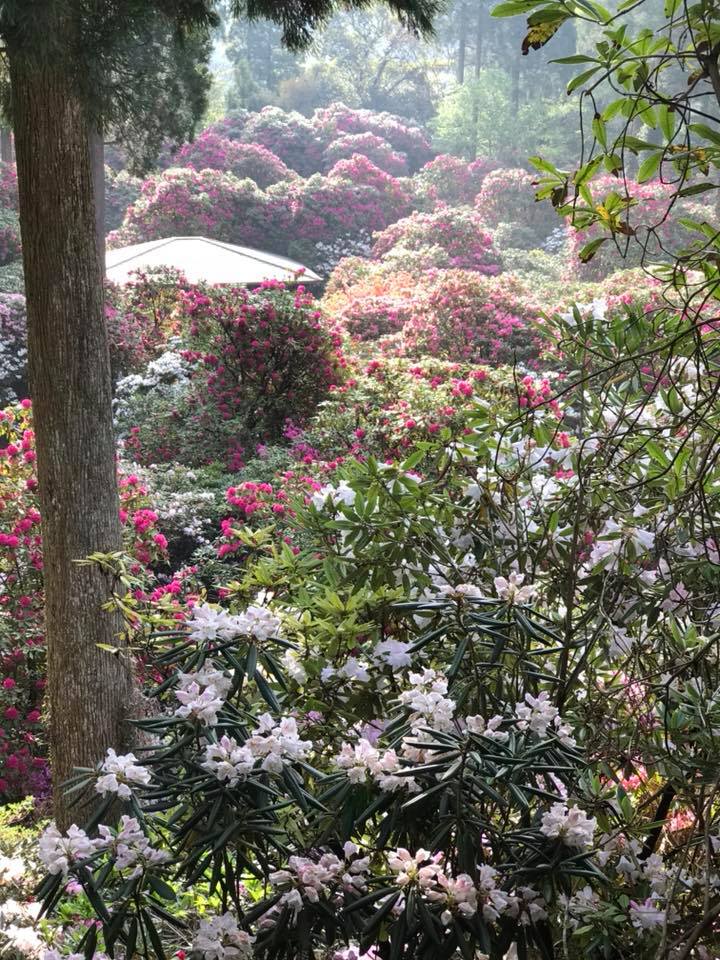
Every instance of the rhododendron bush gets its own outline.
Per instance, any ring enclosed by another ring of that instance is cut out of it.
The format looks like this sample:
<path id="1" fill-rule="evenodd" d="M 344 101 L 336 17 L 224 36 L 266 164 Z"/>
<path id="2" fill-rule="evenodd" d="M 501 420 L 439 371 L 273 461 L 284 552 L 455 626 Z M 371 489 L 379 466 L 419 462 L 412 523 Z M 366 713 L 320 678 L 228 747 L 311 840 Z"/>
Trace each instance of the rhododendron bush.
<path id="1" fill-rule="evenodd" d="M 0 208 L 18 210 L 17 175 L 16 168 L 14 163 L 0 162 Z"/>
<path id="2" fill-rule="evenodd" d="M 331 142 L 324 152 L 325 163 L 329 166 L 342 159 L 350 159 L 355 155 L 361 155 L 366 157 L 385 172 L 397 177 L 406 176 L 408 172 L 407 162 L 403 154 L 397 153 L 387 141 L 371 133 L 346 134 Z"/>
<path id="3" fill-rule="evenodd" d="M 241 128 L 233 138 L 239 139 L 246 143 L 253 143 L 261 145 L 276 155 L 290 168 L 303 176 L 308 176 L 320 170 L 322 165 L 323 141 L 318 135 L 312 123 L 300 114 L 295 112 L 288 113 L 276 107 L 266 107 L 257 113 L 249 114 Z"/>
<path id="4" fill-rule="evenodd" d="M 133 939 L 141 957 L 182 949 L 207 958 L 224 943 L 250 957 L 322 956 L 346 950 L 431 958 L 459 951 L 553 957 L 555 944 L 566 942 L 568 956 L 581 957 L 594 942 L 607 953 L 628 948 L 649 959 L 693 929 L 716 882 L 717 860 L 718 810 L 701 774 L 716 763 L 717 673 L 714 626 L 720 615 L 709 583 L 720 562 L 714 536 L 697 521 L 695 477 L 713 443 L 713 430 L 681 431 L 690 399 L 712 394 L 714 371 L 675 360 L 671 377 L 617 380 L 606 395 L 587 379 L 587 350 L 620 363 L 664 335 L 692 337 L 667 315 L 631 312 L 613 322 L 601 300 L 558 316 L 547 324 L 565 359 L 565 373 L 500 380 L 480 369 L 372 370 L 389 392 L 408 373 L 421 383 L 436 375 L 463 412 L 383 464 L 359 446 L 354 457 L 314 466 L 285 502 L 283 524 L 291 544 L 274 541 L 270 526 L 246 527 L 241 510 L 225 531 L 236 540 L 216 602 L 176 600 L 174 629 L 156 631 L 149 611 L 134 605 L 132 622 L 161 670 L 156 712 L 138 723 L 157 742 L 130 755 L 109 754 L 97 770 L 79 771 L 77 783 L 102 817 L 118 801 L 124 813 L 120 822 L 63 836 L 50 827 L 39 851 L 49 875 L 40 894 L 52 903 L 72 877 L 96 906 L 100 927 L 76 932 L 71 947 L 116 950 Z M 173 879 L 191 878 L 196 890 L 220 895 L 201 919 L 177 905 Z M 251 485 L 230 495 L 245 504 L 272 494 Z M 684 450 L 682 468 L 668 470 L 665 458 Z M 668 481 L 681 497 L 667 508 Z M 351 387 L 330 404 L 352 402 Z M 329 408 L 325 430 L 343 408 Z M 642 430 L 626 429 L 641 415 Z"/>
<path id="5" fill-rule="evenodd" d="M 441 154 L 423 166 L 414 177 L 415 186 L 421 200 L 426 205 L 431 207 L 442 206 L 458 206 L 472 203 L 477 195 L 487 174 L 497 168 L 499 164 L 487 158 L 479 158 L 469 163 L 459 158 L 446 154 Z"/>
<path id="6" fill-rule="evenodd" d="M 718 921 L 704 922 L 720 894 L 720 806 L 717 801 L 720 664 L 717 323 L 710 300 L 693 315 L 679 296 L 638 270 L 573 269 L 569 257 L 581 242 L 534 200 L 536 175 L 485 159 L 434 158 L 426 133 L 401 118 L 334 104 L 307 118 L 272 107 L 220 120 L 172 157 L 173 166 L 146 179 L 112 244 L 195 232 L 289 254 L 330 274 L 318 301 L 303 286 L 207 287 L 163 271 L 108 290 L 106 311 L 114 366 L 120 495 L 127 554 L 95 557 L 118 586 L 115 601 L 134 656 L 139 690 L 134 748 L 111 743 L 103 760 L 70 781 L 78 817 L 70 829 L 44 828 L 36 856 L 47 957 L 206 960 L 611 960 L 709 960 L 720 953 Z M 0 414 L 0 784 L 5 798 L 46 793 L 41 519 L 36 504 L 32 425 L 27 401 Z M 24 341 L 24 302 L 0 297 L 0 329 L 11 343 Z M 665 195 L 653 182 L 638 186 L 632 217 L 653 216 Z M 4 387 L 23 394 L 22 370 L 0 346 Z"/>
<path id="7" fill-rule="evenodd" d="M 396 255 L 398 260 L 404 255 L 404 251 L 421 252 L 429 247 L 440 248 L 448 256 L 444 266 L 467 269 L 490 275 L 500 273 L 500 256 L 494 247 L 491 234 L 484 228 L 482 220 L 471 207 L 454 207 L 430 213 L 415 212 L 409 217 L 396 222 L 376 237 L 372 252 L 373 257 L 379 259 L 399 248 L 403 252 Z"/>
<path id="8" fill-rule="evenodd" d="M 41 516 L 38 508 L 34 442 L 30 400 L 25 400 L 0 412 L 0 583 L 0 661 L 2 668 L 0 692 L 0 795 L 6 801 L 30 793 L 45 799 L 49 789 L 47 750 L 43 728 L 44 644 Z M 135 556 L 139 569 L 165 556 L 166 540 L 157 528 L 157 515 L 147 507 L 146 488 L 132 475 L 120 476 L 121 510 L 126 546 Z"/>
<path id="9" fill-rule="evenodd" d="M 191 143 L 183 146 L 173 157 L 173 166 L 182 167 L 191 167 L 197 170 L 201 170 L 209 168 L 231 173 L 239 179 L 251 178 L 261 189 L 282 180 L 293 179 L 294 175 L 282 160 L 265 147 L 255 143 L 246 144 L 225 138 L 206 130 Z"/>
<path id="10" fill-rule="evenodd" d="M 326 108 L 316 109 L 312 122 L 319 134 L 327 140 L 333 140 L 339 136 L 369 133 L 381 138 L 388 142 L 394 150 L 405 156 L 413 173 L 431 159 L 433 153 L 427 134 L 420 128 L 409 124 L 407 120 L 387 113 L 376 113 L 370 110 L 350 108 L 341 103 L 335 103 Z"/>
<path id="11" fill-rule="evenodd" d="M 538 203 L 535 198 L 534 176 L 526 170 L 517 168 L 501 168 L 489 172 L 485 177 L 475 200 L 475 207 L 482 220 L 490 227 L 494 227 L 501 223 L 517 224 L 530 233 L 534 245 L 540 246 L 553 228 L 557 226 L 557 218 L 547 205 Z"/>
<path id="12" fill-rule="evenodd" d="M 268 222 L 282 236 L 282 212 L 250 179 L 240 180 L 231 174 L 209 169 L 198 171 L 189 167 L 171 169 L 145 180 L 139 200 L 128 209 L 122 227 L 108 236 L 108 244 L 115 247 L 173 236 L 199 235 L 218 240 L 259 247 L 277 245 L 268 241 Z"/>
<path id="13" fill-rule="evenodd" d="M 178 459 L 200 465 L 217 459 L 239 466 L 258 442 L 271 442 L 280 437 L 287 418 L 302 422 L 342 376 L 343 360 L 337 338 L 324 324 L 312 296 L 302 286 L 289 291 L 280 284 L 268 282 L 252 293 L 244 288 L 185 288 L 176 319 L 183 334 L 176 350 L 168 351 L 148 366 L 144 374 L 133 374 L 118 385 L 118 414 L 126 450 L 144 464 Z"/>

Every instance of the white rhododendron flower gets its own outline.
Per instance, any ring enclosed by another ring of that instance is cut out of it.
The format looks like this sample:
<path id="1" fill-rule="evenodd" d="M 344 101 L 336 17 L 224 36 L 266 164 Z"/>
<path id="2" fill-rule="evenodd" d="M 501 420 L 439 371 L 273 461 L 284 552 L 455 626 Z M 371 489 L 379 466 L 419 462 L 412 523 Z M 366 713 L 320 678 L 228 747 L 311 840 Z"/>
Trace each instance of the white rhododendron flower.
<path id="1" fill-rule="evenodd" d="M 277 722 L 267 712 L 259 717 L 258 727 L 254 730 L 244 745 L 256 759 L 261 759 L 261 769 L 274 774 L 280 774 L 285 763 L 303 759 L 313 750 L 312 741 L 303 740 L 299 738 L 296 719 L 290 717 L 286 717 Z"/>
<path id="2" fill-rule="evenodd" d="M 412 660 L 409 652 L 411 644 L 396 640 L 391 638 L 378 642 L 373 651 L 373 656 L 376 661 L 386 664 L 391 667 L 398 668 L 412 665 Z"/>
<path id="3" fill-rule="evenodd" d="M 96 852 L 96 843 L 81 829 L 74 824 L 69 827 L 66 834 L 62 834 L 55 825 L 51 823 L 42 834 L 39 841 L 39 858 L 50 874 L 56 875 L 68 873 L 70 866 L 77 862 L 87 859 Z"/>
<path id="4" fill-rule="evenodd" d="M 536 697 L 529 693 L 525 695 L 524 701 L 516 703 L 515 712 L 520 730 L 527 728 L 541 737 L 546 736 L 547 731 L 558 715 L 558 710 L 550 701 L 548 693 L 543 691 Z"/>
<path id="5" fill-rule="evenodd" d="M 208 744 L 205 748 L 201 765 L 206 770 L 214 775 L 218 780 L 227 782 L 229 786 L 233 786 L 240 780 L 245 778 L 255 765 L 256 757 L 248 747 L 239 745 L 235 739 L 224 735 L 218 743 Z"/>
<path id="6" fill-rule="evenodd" d="M 279 637 L 281 630 L 281 619 L 265 605 L 255 604 L 247 607 L 247 609 L 234 618 L 237 629 L 237 633 L 252 636 L 261 641 Z"/>
<path id="7" fill-rule="evenodd" d="M 219 916 L 201 922 L 192 943 L 192 949 L 199 954 L 203 960 L 252 960 L 254 938 L 245 931 L 240 929 L 236 920 L 230 913 L 225 913 Z"/>
<path id="8" fill-rule="evenodd" d="M 193 683 L 201 688 L 212 687 L 220 697 L 225 697 L 232 686 L 232 680 L 222 671 L 217 669 L 209 659 L 199 670 L 187 673 L 181 672 L 177 674 L 177 689 L 187 691 Z"/>
<path id="9" fill-rule="evenodd" d="M 567 846 L 585 849 L 592 847 L 597 823 L 596 818 L 590 818 L 580 809 L 576 807 L 569 808 L 563 803 L 558 802 L 552 805 L 551 810 L 542 815 L 541 832 L 549 838 L 562 840 Z"/>
<path id="10" fill-rule="evenodd" d="M 191 682 L 186 689 L 176 689 L 175 695 L 182 705 L 175 712 L 177 716 L 184 718 L 193 718 L 208 726 L 214 726 L 218 721 L 217 714 L 224 704 L 224 700 L 219 696 L 214 686 L 210 685 L 203 690 L 197 682 Z"/>
<path id="11" fill-rule="evenodd" d="M 494 584 L 497 595 L 500 599 L 504 600 L 510 604 L 521 604 L 529 602 L 537 592 L 537 587 L 532 585 L 523 585 L 524 581 L 524 574 L 513 572 L 508 578 L 502 577 L 495 577 Z"/>
<path id="12" fill-rule="evenodd" d="M 677 915 L 674 910 L 660 905 L 658 901 L 651 897 L 642 902 L 631 901 L 629 911 L 631 923 L 638 931 L 646 931 L 656 929 L 664 926 L 666 922 L 673 922 Z"/>
<path id="13" fill-rule="evenodd" d="M 319 490 L 313 493 L 311 499 L 313 504 L 318 510 L 322 510 L 328 504 L 334 507 L 341 503 L 350 506 L 354 505 L 356 498 L 356 493 L 345 481 L 341 481 L 336 487 L 330 484 L 324 486 Z"/>
<path id="14" fill-rule="evenodd" d="M 191 638 L 199 641 L 216 640 L 228 640 L 237 635 L 238 631 L 234 619 L 226 610 L 207 604 L 196 604 L 192 609 L 191 616 L 185 621 Z"/>
<path id="15" fill-rule="evenodd" d="M 308 680 L 308 674 L 300 659 L 300 654 L 293 650 L 287 650 L 282 658 L 282 662 L 288 674 L 299 686 L 303 686 Z"/>
<path id="16" fill-rule="evenodd" d="M 453 729 L 453 719 L 456 706 L 455 701 L 446 697 L 448 686 L 447 679 L 441 674 L 432 669 L 426 669 L 421 673 L 410 673 L 409 678 L 412 688 L 401 692 L 399 702 L 412 712 L 410 723 L 412 728 L 426 726 L 436 730 L 447 731 Z"/>
<path id="17" fill-rule="evenodd" d="M 105 824 L 98 827 L 99 838 L 96 842 L 99 848 L 105 848 L 114 856 L 116 870 L 133 869 L 128 879 L 136 877 L 146 868 L 155 867 L 168 862 L 172 859 L 170 852 L 153 848 L 136 818 L 125 815 L 120 820 L 119 828 L 115 830 Z"/>
<path id="18" fill-rule="evenodd" d="M 102 775 L 98 779 L 95 785 L 96 791 L 104 795 L 110 793 L 116 794 L 125 800 L 131 796 L 133 785 L 146 785 L 150 783 L 151 777 L 150 771 L 137 763 L 137 759 L 134 754 L 119 755 L 110 747 L 100 770 Z"/>
<path id="19" fill-rule="evenodd" d="M 466 717 L 465 721 L 467 729 L 470 733 L 483 736 L 491 740 L 499 742 L 506 742 L 509 738 L 509 733 L 500 729 L 501 725 L 505 722 L 505 718 L 499 715 L 493 716 L 486 722 L 483 717 L 479 715 Z"/>

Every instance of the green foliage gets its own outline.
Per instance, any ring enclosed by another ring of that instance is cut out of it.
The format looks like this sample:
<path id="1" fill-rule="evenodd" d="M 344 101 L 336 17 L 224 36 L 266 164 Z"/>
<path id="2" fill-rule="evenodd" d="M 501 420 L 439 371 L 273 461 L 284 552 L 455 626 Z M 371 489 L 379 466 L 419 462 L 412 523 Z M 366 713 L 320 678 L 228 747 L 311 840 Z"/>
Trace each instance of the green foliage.
<path id="1" fill-rule="evenodd" d="M 531 153 L 538 152 L 539 146 L 559 163 L 564 161 L 575 138 L 574 132 L 576 112 L 572 104 L 560 103 L 554 98 L 537 104 L 529 91 L 521 102 L 513 103 L 511 78 L 508 72 L 499 68 L 490 68 L 480 71 L 479 77 L 454 88 L 441 100 L 433 126 L 437 145 L 448 152 L 472 160 L 478 155 L 501 159 L 505 165 L 524 164 Z"/>

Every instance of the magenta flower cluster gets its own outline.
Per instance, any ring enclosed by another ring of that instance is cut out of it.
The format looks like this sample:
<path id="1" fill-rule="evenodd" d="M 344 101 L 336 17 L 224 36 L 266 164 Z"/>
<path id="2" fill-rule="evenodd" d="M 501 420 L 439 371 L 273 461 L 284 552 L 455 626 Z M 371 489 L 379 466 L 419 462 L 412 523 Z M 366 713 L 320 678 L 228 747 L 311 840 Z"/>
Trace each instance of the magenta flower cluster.
<path id="1" fill-rule="evenodd" d="M 431 247 L 439 247 L 447 256 L 446 263 L 437 265 L 470 270 L 489 275 L 499 274 L 501 267 L 500 257 L 494 246 L 492 236 L 485 228 L 480 216 L 470 207 L 443 207 L 431 213 L 415 212 L 409 216 L 392 224 L 376 237 L 372 252 L 373 258 L 380 259 L 398 247 L 401 251 L 419 252 Z"/>

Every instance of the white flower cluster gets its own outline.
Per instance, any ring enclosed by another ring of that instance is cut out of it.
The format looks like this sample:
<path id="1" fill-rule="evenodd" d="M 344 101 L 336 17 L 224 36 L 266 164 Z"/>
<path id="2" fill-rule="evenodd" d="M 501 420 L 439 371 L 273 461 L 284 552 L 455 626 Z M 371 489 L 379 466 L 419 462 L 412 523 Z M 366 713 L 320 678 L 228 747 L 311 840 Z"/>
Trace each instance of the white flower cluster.
<path id="1" fill-rule="evenodd" d="M 559 839 L 568 846 L 586 850 L 593 846 L 594 838 L 597 822 L 595 818 L 590 818 L 580 809 L 576 807 L 569 808 L 562 802 L 552 804 L 551 810 L 542 815 L 540 831 L 546 836 L 552 839 Z"/>
<path id="2" fill-rule="evenodd" d="M 175 710 L 175 715 L 185 719 L 192 718 L 205 725 L 212 726 L 216 724 L 218 719 L 217 715 L 231 686 L 231 680 L 221 671 L 217 670 L 209 660 L 199 671 L 188 673 L 179 673 L 175 695 L 181 705 Z"/>
<path id="3" fill-rule="evenodd" d="M 300 659 L 300 654 L 294 650 L 286 650 L 282 658 L 283 665 L 288 674 L 298 685 L 302 686 L 307 682 L 308 676 L 307 672 Z"/>
<path id="4" fill-rule="evenodd" d="M 125 755 L 117 755 L 114 749 L 110 748 L 100 769 L 101 774 L 95 785 L 96 791 L 102 795 L 115 794 L 121 798 L 126 799 L 130 797 L 134 786 L 149 784 L 151 779 L 150 771 L 145 767 L 138 765 L 136 756 L 132 753 Z"/>
<path id="5" fill-rule="evenodd" d="M 66 875 L 72 866 L 93 856 L 96 851 L 96 841 L 91 840 L 85 832 L 74 824 L 70 826 L 65 836 L 60 832 L 55 824 L 50 824 L 40 837 L 38 851 L 40 860 L 51 875 Z"/>
<path id="6" fill-rule="evenodd" d="M 350 657 L 339 667 L 328 666 L 322 669 L 320 677 L 324 683 L 335 677 L 339 678 L 342 680 L 361 683 L 367 683 L 370 679 L 370 674 L 369 670 L 370 664 L 355 657 Z"/>
<path id="7" fill-rule="evenodd" d="M 135 868 L 131 876 L 137 876 L 144 868 L 159 865 L 171 859 L 170 853 L 153 849 L 136 819 L 125 815 L 121 817 L 119 830 L 114 830 L 104 824 L 98 827 L 99 837 L 93 840 L 81 829 L 73 824 L 64 836 L 53 823 L 41 835 L 39 843 L 39 858 L 50 874 L 66 876 L 75 865 L 88 859 L 102 851 L 109 853 L 113 858 L 117 869 Z"/>
<path id="8" fill-rule="evenodd" d="M 201 956 L 203 960 L 252 960 L 254 938 L 245 931 L 240 929 L 236 920 L 230 913 L 225 913 L 219 916 L 201 922 L 192 943 L 192 950 Z"/>
<path id="9" fill-rule="evenodd" d="M 317 491 L 312 494 L 311 500 L 316 509 L 321 510 L 325 509 L 328 505 L 334 509 L 341 503 L 351 507 L 356 499 L 356 494 L 346 481 L 340 481 L 337 486 L 329 484 L 322 487 Z"/>
<path id="10" fill-rule="evenodd" d="M 406 848 L 399 848 L 388 856 L 388 866 L 395 875 L 395 883 L 405 894 L 409 888 L 415 887 L 428 902 L 442 905 L 441 920 L 447 927 L 456 916 L 471 917 L 480 911 L 486 923 L 493 923 L 503 916 L 519 918 L 522 923 L 534 922 L 545 918 L 544 902 L 537 891 L 530 887 L 523 887 L 514 892 L 504 891 L 497 886 L 498 871 L 488 864 L 479 865 L 477 882 L 468 874 L 453 875 L 448 869 L 441 854 L 431 855 L 429 851 L 421 849 L 412 854 Z"/>
<path id="11" fill-rule="evenodd" d="M 320 241 L 315 244 L 315 253 L 316 269 L 323 275 L 329 276 L 342 259 L 349 257 L 359 257 L 365 259 L 371 256 L 372 246 L 371 237 L 347 235 L 331 241 Z"/>
<path id="12" fill-rule="evenodd" d="M 114 414 L 120 421 L 138 422 L 135 418 L 143 404 L 143 398 L 149 395 L 171 400 L 181 395 L 186 388 L 191 376 L 191 365 L 176 351 L 168 350 L 148 364 L 143 374 L 131 374 L 118 380 L 115 389 L 115 398 L 113 402 Z"/>
<path id="13" fill-rule="evenodd" d="M 570 748 L 576 747 L 577 743 L 573 736 L 570 726 L 561 720 L 558 710 L 550 701 L 548 693 L 543 691 L 536 697 L 529 693 L 525 694 L 524 701 L 516 703 L 515 712 L 517 719 L 517 725 L 520 730 L 529 730 L 541 737 L 546 737 L 550 727 L 563 745 Z"/>
<path id="14" fill-rule="evenodd" d="M 446 697 L 449 682 L 443 675 L 432 669 L 426 668 L 420 673 L 409 673 L 409 681 L 413 686 L 408 690 L 401 692 L 399 702 L 412 712 L 409 720 L 411 728 L 426 727 L 440 731 L 449 731 L 453 729 L 453 720 L 456 707 L 455 701 Z"/>
<path id="15" fill-rule="evenodd" d="M 287 867 L 269 874 L 273 887 L 280 889 L 287 888 L 280 899 L 260 921 L 260 927 L 272 925 L 285 909 L 292 914 L 291 922 L 295 921 L 305 902 L 317 903 L 323 898 L 337 907 L 341 905 L 343 892 L 362 894 L 366 892 L 370 865 L 368 857 L 359 856 L 359 849 L 352 841 L 344 844 L 344 860 L 331 853 L 323 853 L 318 859 L 296 856 L 290 858 Z"/>
<path id="16" fill-rule="evenodd" d="M 258 725 L 244 745 L 256 759 L 262 759 L 261 769 L 273 773 L 281 773 L 285 762 L 303 759 L 313 750 L 312 741 L 299 739 L 296 719 L 290 717 L 286 717 L 277 722 L 267 713 L 260 716 Z"/>
<path id="17" fill-rule="evenodd" d="M 190 637 L 197 641 L 231 640 L 238 636 L 252 636 L 261 641 L 280 636 L 281 620 L 266 606 L 259 604 L 251 605 L 242 613 L 234 615 L 223 609 L 207 604 L 198 604 L 193 607 L 192 614 L 186 621 Z"/>
<path id="18" fill-rule="evenodd" d="M 639 932 L 656 929 L 675 922 L 680 918 L 676 909 L 670 905 L 663 905 L 656 895 L 652 895 L 642 902 L 630 901 L 629 914 L 632 925 Z"/>
<path id="19" fill-rule="evenodd" d="M 374 780 L 382 791 L 389 792 L 404 790 L 416 793 L 420 788 L 413 777 L 400 775 L 403 768 L 397 753 L 393 748 L 382 752 L 375 747 L 365 738 L 361 738 L 355 744 L 343 743 L 339 754 L 334 757 L 334 764 L 345 772 L 350 782 L 356 784 Z"/>
<path id="20" fill-rule="evenodd" d="M 283 718 L 277 724 L 269 714 L 263 714 L 259 719 L 259 725 L 242 746 L 233 738 L 224 735 L 218 743 L 208 744 L 205 748 L 201 766 L 221 781 L 233 786 L 246 777 L 258 764 L 261 770 L 275 774 L 281 773 L 285 763 L 305 758 L 313 748 L 313 742 L 299 739 L 295 718 Z"/>
<path id="21" fill-rule="evenodd" d="M 485 721 L 483 717 L 479 715 L 465 717 L 466 728 L 471 734 L 480 735 L 490 740 L 498 742 L 506 742 L 509 738 L 509 733 L 501 729 L 501 725 L 505 722 L 505 718 L 500 715 L 496 715 Z"/>
<path id="22" fill-rule="evenodd" d="M 513 571 L 508 578 L 502 577 L 496 577 L 494 580 L 495 589 L 499 598 L 506 601 L 509 604 L 523 604 L 528 602 L 533 598 L 537 591 L 537 587 L 529 584 L 523 586 L 524 580 L 524 575 Z"/>
<path id="23" fill-rule="evenodd" d="M 120 870 L 132 868 L 131 878 L 138 876 L 145 869 L 167 863 L 171 858 L 169 852 L 153 848 L 141 828 L 136 818 L 121 816 L 120 827 L 117 831 L 103 824 L 98 827 L 99 839 L 95 842 L 97 849 L 107 850 L 114 858 L 116 868 Z"/>
<path id="24" fill-rule="evenodd" d="M 623 551 L 623 547 L 627 544 L 631 545 L 637 557 L 645 556 L 655 547 L 655 532 L 630 523 L 620 524 L 615 519 L 609 518 L 605 522 L 596 539 L 589 557 L 587 568 L 591 569 L 603 562 L 608 566 L 613 566 Z M 642 516 L 645 511 L 638 512 L 636 507 L 636 517 Z"/>
<path id="25" fill-rule="evenodd" d="M 375 663 L 381 665 L 386 665 L 392 668 L 400 668 L 412 665 L 412 659 L 409 652 L 411 647 L 410 643 L 402 642 L 391 637 L 377 643 L 372 654 Z"/>

